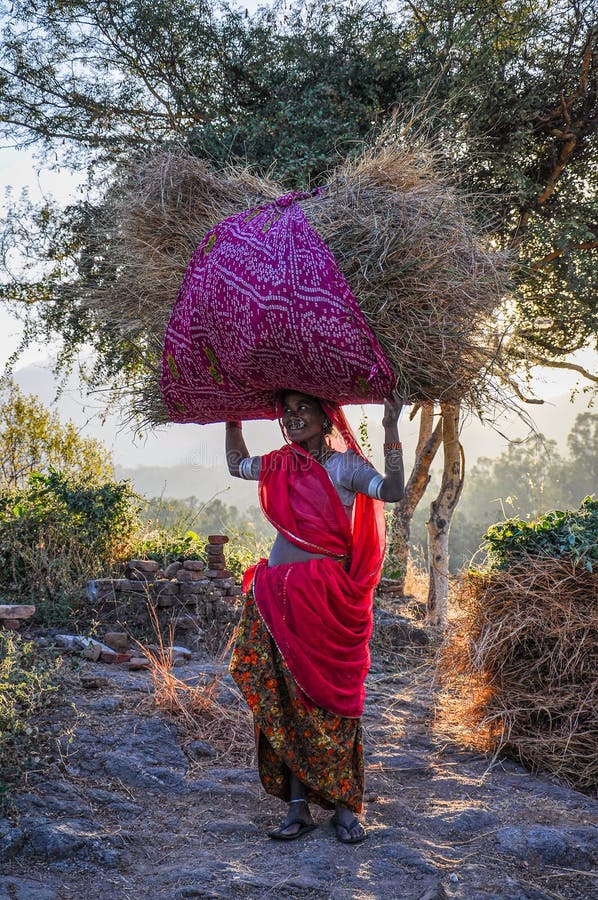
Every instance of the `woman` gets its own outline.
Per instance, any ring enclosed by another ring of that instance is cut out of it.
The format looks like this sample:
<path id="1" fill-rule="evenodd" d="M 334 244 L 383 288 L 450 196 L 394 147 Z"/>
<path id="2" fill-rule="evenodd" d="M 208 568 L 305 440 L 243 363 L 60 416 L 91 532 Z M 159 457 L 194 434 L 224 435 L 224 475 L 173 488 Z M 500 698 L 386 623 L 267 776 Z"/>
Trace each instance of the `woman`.
<path id="1" fill-rule="evenodd" d="M 260 776 L 265 790 L 289 803 L 286 819 L 268 836 L 280 840 L 294 840 L 316 827 L 309 809 L 309 800 L 335 812 L 333 819 L 337 837 L 342 843 L 359 843 L 367 834 L 355 814 L 361 813 L 363 792 L 363 752 L 361 723 L 372 626 L 373 593 L 380 575 L 384 551 L 383 501 L 395 502 L 403 496 L 404 474 L 397 424 L 402 404 L 385 400 L 385 475 L 379 474 L 363 456 L 340 408 L 299 392 L 287 391 L 280 398 L 281 425 L 288 443 L 279 450 L 261 457 L 249 457 L 239 422 L 226 422 L 226 451 L 229 470 L 233 476 L 259 480 L 259 497 L 263 512 L 278 532 L 269 557 L 245 573 L 244 588 L 247 595 L 230 670 L 254 714 Z"/>

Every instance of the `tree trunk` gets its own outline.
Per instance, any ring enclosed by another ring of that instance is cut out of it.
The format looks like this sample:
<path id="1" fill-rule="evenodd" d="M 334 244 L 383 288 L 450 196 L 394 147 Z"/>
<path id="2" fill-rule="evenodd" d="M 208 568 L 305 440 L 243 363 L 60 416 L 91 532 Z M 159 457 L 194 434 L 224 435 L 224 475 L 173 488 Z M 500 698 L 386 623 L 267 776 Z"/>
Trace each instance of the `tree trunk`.
<path id="1" fill-rule="evenodd" d="M 433 427 L 434 408 L 431 402 L 415 405 L 410 415 L 410 421 L 420 411 L 420 424 L 414 464 L 409 478 L 406 484 L 404 496 L 395 506 L 391 531 L 391 547 L 392 557 L 400 572 L 399 578 L 401 591 L 403 594 L 409 550 L 410 527 L 414 512 L 422 497 L 430 480 L 429 469 L 442 440 L 442 419 Z"/>
<path id="2" fill-rule="evenodd" d="M 428 535 L 428 553 L 429 581 L 427 611 L 428 624 L 445 626 L 447 619 L 449 572 L 448 568 L 449 560 L 448 542 L 451 520 L 462 491 L 464 480 L 464 458 L 463 449 L 459 441 L 459 426 L 460 406 L 456 403 L 441 404 L 442 424 L 442 437 L 444 461 L 441 485 L 437 498 L 431 503 L 429 520 L 426 524 Z"/>

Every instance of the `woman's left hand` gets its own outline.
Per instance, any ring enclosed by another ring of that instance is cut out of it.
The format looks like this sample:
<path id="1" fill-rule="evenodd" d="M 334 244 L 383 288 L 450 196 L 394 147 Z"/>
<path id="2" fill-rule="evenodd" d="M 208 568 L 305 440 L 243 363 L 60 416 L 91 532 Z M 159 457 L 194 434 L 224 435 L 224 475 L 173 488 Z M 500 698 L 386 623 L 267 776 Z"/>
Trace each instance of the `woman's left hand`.
<path id="1" fill-rule="evenodd" d="M 403 401 L 399 398 L 386 398 L 384 401 L 384 413 L 382 423 L 383 427 L 386 428 L 392 427 L 397 424 L 400 415 L 403 407 Z"/>

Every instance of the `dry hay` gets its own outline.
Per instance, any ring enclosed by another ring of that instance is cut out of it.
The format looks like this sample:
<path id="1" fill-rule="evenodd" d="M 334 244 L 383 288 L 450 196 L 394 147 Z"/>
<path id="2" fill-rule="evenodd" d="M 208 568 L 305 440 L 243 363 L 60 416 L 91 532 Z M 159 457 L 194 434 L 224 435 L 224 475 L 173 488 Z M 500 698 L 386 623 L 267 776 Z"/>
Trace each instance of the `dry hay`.
<path id="1" fill-rule="evenodd" d="M 508 266 L 506 256 L 485 249 L 469 205 L 438 172 L 432 152 L 408 146 L 404 139 L 385 139 L 332 173 L 323 195 L 302 202 L 305 213 L 334 254 L 352 290 L 396 371 L 399 393 L 412 400 L 463 398 L 477 409 L 500 341 L 495 313 L 506 291 Z M 150 368 L 137 405 L 146 421 L 156 424 L 167 419 L 159 394 L 160 350 L 166 324 L 191 253 L 209 229 L 229 215 L 273 200 L 285 191 L 274 180 L 239 169 L 216 173 L 203 161 L 180 151 L 159 153 L 131 164 L 125 177 L 107 190 L 102 235 L 106 253 L 114 262 L 117 277 L 91 290 L 86 301 L 93 314 L 125 336 L 141 338 L 147 349 L 145 362 Z"/>
<path id="2" fill-rule="evenodd" d="M 439 731 L 465 745 L 490 752 L 505 752 L 535 769 L 549 771 L 579 789 L 592 789 L 598 782 L 598 574 L 570 560 L 530 556 L 506 569 L 487 574 L 471 573 L 464 583 L 460 597 L 461 615 L 439 654 L 437 674 L 442 690 L 436 725 Z"/>

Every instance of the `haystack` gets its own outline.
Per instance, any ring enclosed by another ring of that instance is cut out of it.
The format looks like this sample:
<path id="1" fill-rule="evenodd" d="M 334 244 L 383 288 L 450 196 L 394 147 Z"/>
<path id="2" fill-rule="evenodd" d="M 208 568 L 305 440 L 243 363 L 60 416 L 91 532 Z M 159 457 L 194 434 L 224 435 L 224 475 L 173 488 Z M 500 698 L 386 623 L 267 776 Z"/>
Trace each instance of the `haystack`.
<path id="1" fill-rule="evenodd" d="M 598 572 L 589 570 L 582 560 L 529 554 L 509 567 L 484 574 L 470 572 L 459 597 L 461 613 L 439 656 L 438 675 L 442 690 L 436 725 L 439 732 L 468 747 L 494 753 L 502 752 L 537 770 L 551 772 L 578 789 L 592 789 L 598 782 Z"/>
<path id="2" fill-rule="evenodd" d="M 331 250 L 394 369 L 400 393 L 411 400 L 461 398 L 477 407 L 490 373 L 497 346 L 496 310 L 505 294 L 508 270 L 505 255 L 488 250 L 466 202 L 436 170 L 430 152 L 411 148 L 401 139 L 384 140 L 333 172 L 322 195 L 302 202 L 304 213 Z M 97 288 L 86 298 L 92 312 L 116 330 L 145 347 L 144 362 L 147 376 L 131 395 L 144 420 L 157 424 L 167 417 L 159 396 L 160 349 L 166 323 L 191 254 L 204 235 L 219 221 L 237 212 L 271 202 L 285 190 L 271 179 L 240 169 L 217 173 L 204 162 L 181 151 L 163 152 L 130 165 L 127 176 L 107 192 L 103 240 L 106 252 L 116 263 L 118 277 L 103 289 Z"/>

